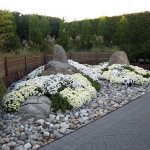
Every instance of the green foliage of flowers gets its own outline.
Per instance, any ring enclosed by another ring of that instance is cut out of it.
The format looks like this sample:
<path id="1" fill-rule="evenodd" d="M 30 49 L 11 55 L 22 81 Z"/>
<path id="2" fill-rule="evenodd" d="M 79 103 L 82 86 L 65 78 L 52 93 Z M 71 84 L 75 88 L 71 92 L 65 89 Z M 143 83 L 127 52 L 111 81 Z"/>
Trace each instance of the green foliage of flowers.
<path id="1" fill-rule="evenodd" d="M 1 78 L 0 79 L 0 108 L 1 106 L 2 100 L 5 93 L 6 92 L 6 88 Z"/>
<path id="2" fill-rule="evenodd" d="M 110 70 L 107 68 L 107 67 L 103 69 L 102 68 L 102 72 Z"/>
<path id="3" fill-rule="evenodd" d="M 124 69 L 126 69 L 132 72 L 132 71 L 136 73 L 137 74 L 141 75 L 145 78 L 149 78 L 150 76 L 150 75 L 147 71 L 147 73 L 142 70 L 145 70 L 141 68 L 141 69 L 139 70 L 143 72 L 138 72 L 138 70 L 136 70 L 137 68 L 135 70 L 135 67 L 134 69 L 132 65 L 128 66 L 124 66 Z"/>
<path id="4" fill-rule="evenodd" d="M 66 112 L 66 110 L 70 110 L 72 107 L 68 102 L 67 98 L 65 97 L 63 97 L 58 93 L 56 94 L 51 97 L 51 103 L 52 101 L 51 106 L 53 108 L 54 112 L 58 111 L 59 109 L 63 112 Z"/>
<path id="5" fill-rule="evenodd" d="M 146 73 L 148 74 L 142 76 L 145 78 L 149 78 L 150 76 L 150 74 Z"/>
<path id="6" fill-rule="evenodd" d="M 135 69 L 134 69 L 129 66 L 125 66 L 124 69 L 126 69 L 130 71 L 135 71 Z"/>
<path id="7" fill-rule="evenodd" d="M 97 91 L 101 90 L 100 89 L 100 84 L 96 81 L 94 80 L 90 77 L 84 74 L 81 74 L 88 79 L 91 83 L 92 85 L 96 90 Z"/>

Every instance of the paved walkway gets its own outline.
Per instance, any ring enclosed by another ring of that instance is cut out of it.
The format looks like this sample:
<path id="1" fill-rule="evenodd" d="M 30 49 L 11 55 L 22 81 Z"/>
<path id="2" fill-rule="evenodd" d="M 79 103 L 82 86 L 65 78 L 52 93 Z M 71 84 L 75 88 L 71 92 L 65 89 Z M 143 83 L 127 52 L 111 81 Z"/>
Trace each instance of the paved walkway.
<path id="1" fill-rule="evenodd" d="M 150 150 L 150 92 L 145 95 L 132 102 L 117 110 L 80 129 L 52 143 L 41 148 L 39 149 L 42 150 Z"/>

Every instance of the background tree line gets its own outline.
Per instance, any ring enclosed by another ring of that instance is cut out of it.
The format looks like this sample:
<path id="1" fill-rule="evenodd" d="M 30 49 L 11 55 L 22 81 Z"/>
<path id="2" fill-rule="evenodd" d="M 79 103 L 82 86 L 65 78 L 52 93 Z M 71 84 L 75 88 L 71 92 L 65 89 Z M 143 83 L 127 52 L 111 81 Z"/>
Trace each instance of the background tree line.
<path id="1" fill-rule="evenodd" d="M 79 51 L 82 50 L 86 50 L 93 51 L 91 50 L 104 51 L 112 51 L 118 49 L 126 51 L 131 59 L 137 59 L 141 58 L 150 59 L 150 12 L 137 13 L 111 17 L 102 17 L 94 19 L 87 19 L 80 21 L 66 22 L 63 20 L 58 18 L 38 15 L 24 15 L 17 12 L 12 12 L 4 11 L 0 10 L 0 51 L 10 52 L 11 51 L 15 51 L 24 47 L 30 50 L 41 51 L 45 51 L 51 49 L 54 43 L 58 43 L 62 45 L 66 50 L 75 50 Z"/>

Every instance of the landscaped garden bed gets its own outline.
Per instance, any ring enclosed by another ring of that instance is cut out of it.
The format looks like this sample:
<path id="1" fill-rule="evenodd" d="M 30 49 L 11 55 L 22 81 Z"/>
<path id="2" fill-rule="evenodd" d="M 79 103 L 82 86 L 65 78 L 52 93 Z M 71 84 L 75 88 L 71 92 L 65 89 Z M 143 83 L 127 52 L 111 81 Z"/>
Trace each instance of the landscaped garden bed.
<path id="1" fill-rule="evenodd" d="M 131 101 L 150 91 L 150 71 L 145 70 L 136 66 L 128 65 L 114 64 L 109 66 L 107 62 L 92 66 L 80 64 L 72 60 L 68 60 L 68 63 L 76 68 L 80 72 L 71 75 L 67 74 L 61 74 L 42 76 L 42 72 L 44 71 L 44 65 L 38 68 L 29 74 L 21 80 L 13 84 L 8 88 L 7 93 L 4 97 L 4 110 L 2 113 L 0 123 L 0 143 L 3 150 L 10 149 L 14 149 L 18 150 L 25 149 L 36 149 L 43 145 L 50 143 L 55 140 L 66 135 L 104 115 L 121 107 Z M 22 104 L 27 105 L 26 101 L 29 99 L 37 99 L 43 97 L 47 104 L 46 98 L 50 101 L 49 108 L 50 108 L 49 113 L 46 118 L 34 118 L 32 117 L 28 118 L 24 118 L 20 115 Z"/>

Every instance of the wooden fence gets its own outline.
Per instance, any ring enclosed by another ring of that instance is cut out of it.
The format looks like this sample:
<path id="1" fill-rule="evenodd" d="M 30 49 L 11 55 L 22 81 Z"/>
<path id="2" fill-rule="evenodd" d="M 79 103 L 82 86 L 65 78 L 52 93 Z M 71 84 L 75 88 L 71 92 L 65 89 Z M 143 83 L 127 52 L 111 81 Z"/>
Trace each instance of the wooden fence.
<path id="1" fill-rule="evenodd" d="M 0 76 L 2 77 L 6 84 L 6 86 L 8 86 L 12 83 L 20 79 L 36 68 L 47 63 L 49 61 L 53 59 L 53 55 L 41 54 L 42 55 L 29 56 L 25 56 L 20 58 L 16 58 L 6 57 L 2 60 L 4 61 L 0 61 Z M 68 60 L 69 59 L 71 59 L 77 61 L 81 63 L 87 64 L 91 64 L 93 65 L 98 64 L 101 62 L 103 62 L 108 61 L 112 53 L 103 53 L 85 52 L 70 52 L 72 53 L 67 53 Z M 148 70 L 150 70 L 150 64 L 133 63 L 133 65 L 136 65 L 144 68 Z"/>
<path id="2" fill-rule="evenodd" d="M 20 79 L 36 68 L 47 63 L 49 61 L 47 60 L 52 60 L 53 56 L 52 55 L 48 55 L 44 54 L 44 55 L 27 56 L 25 55 L 24 57 L 18 58 L 5 57 L 3 61 L 0 62 L 0 76 L 2 77 L 6 84 L 6 86 L 8 86 L 12 83 Z"/>

